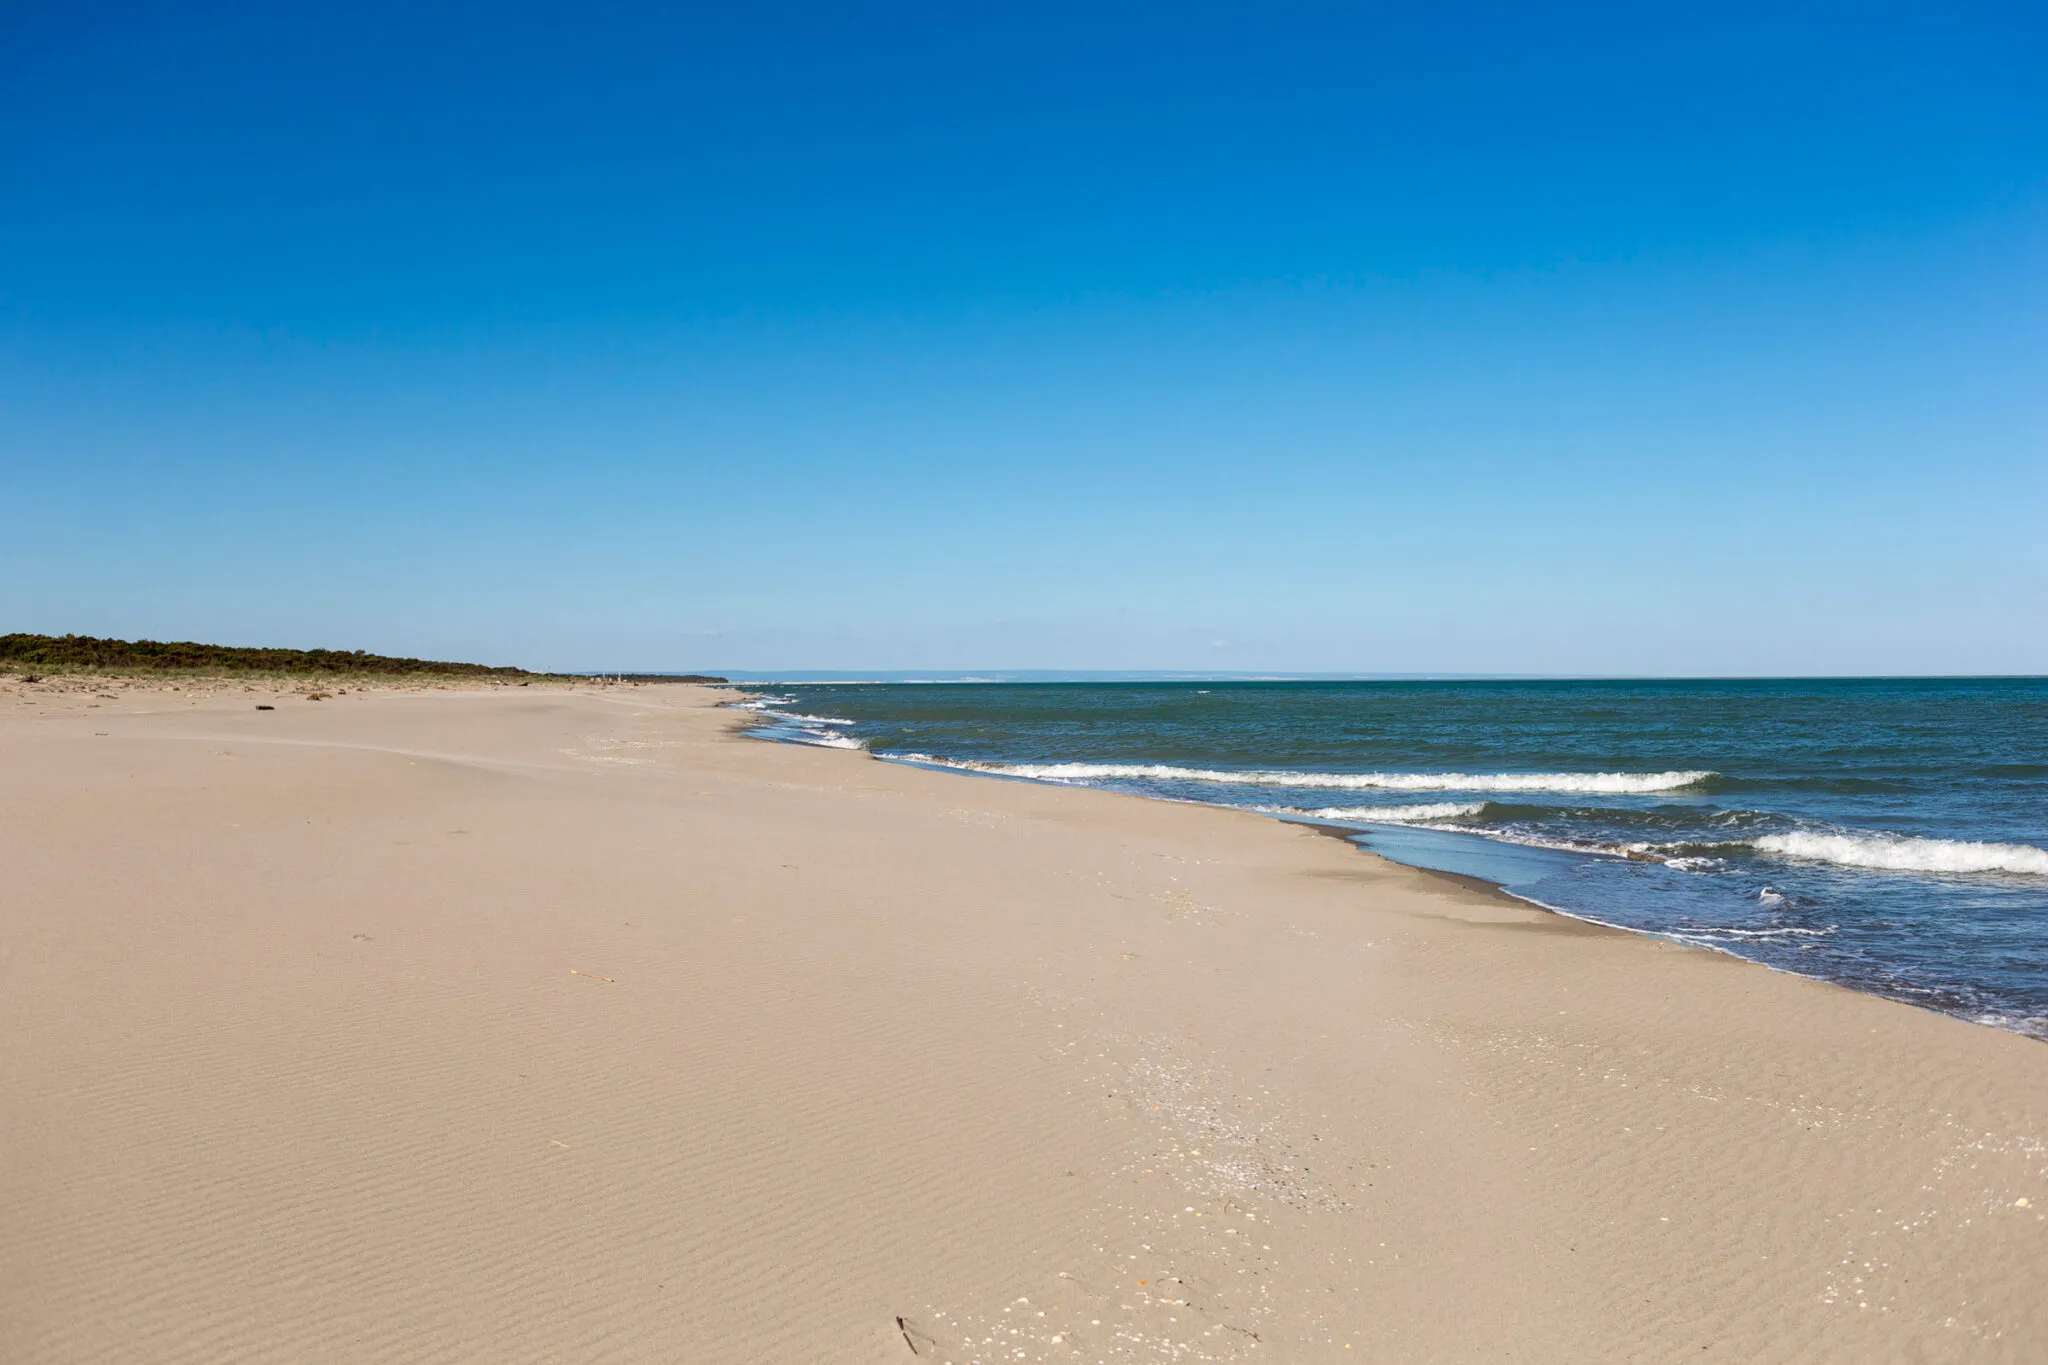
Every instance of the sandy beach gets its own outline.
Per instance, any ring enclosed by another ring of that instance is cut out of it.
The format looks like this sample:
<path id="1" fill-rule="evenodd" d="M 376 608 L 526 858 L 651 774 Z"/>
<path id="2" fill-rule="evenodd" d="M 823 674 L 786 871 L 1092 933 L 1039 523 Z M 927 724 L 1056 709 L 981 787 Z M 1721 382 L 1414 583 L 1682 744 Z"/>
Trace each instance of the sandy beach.
<path id="1" fill-rule="evenodd" d="M 686 686 L 287 690 L 4 680 L 0 698 L 0 1359 L 56 1362 L 2035 1361 L 2048 1356 L 2048 1053 L 2042 1043 L 1728 959 L 1551 915 L 1489 891 L 1385 863 L 1308 829 L 1231 811 L 924 770 L 739 736 L 727 692 Z"/>

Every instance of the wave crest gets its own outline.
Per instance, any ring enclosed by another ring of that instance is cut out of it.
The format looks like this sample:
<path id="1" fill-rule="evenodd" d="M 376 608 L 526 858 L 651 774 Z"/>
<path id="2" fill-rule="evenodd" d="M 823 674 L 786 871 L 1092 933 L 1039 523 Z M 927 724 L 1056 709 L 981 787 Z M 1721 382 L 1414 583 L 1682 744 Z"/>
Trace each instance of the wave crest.
<path id="1" fill-rule="evenodd" d="M 1962 841 L 1914 837 L 1798 832 L 1760 837 L 1749 844 L 1758 851 L 1858 868 L 1945 873 L 1984 873 L 1999 872 L 2048 876 L 2048 850 L 2028 845 Z"/>
<path id="2" fill-rule="evenodd" d="M 1706 769 L 1657 773 L 1328 773 L 1275 770 L 1215 770 L 1152 764 L 1085 763 L 1081 762 L 1008 764 L 969 760 L 951 760 L 923 754 L 905 754 L 908 761 L 999 775 L 1060 782 L 1081 782 L 1106 779 L 1135 779 L 1329 790 L 1560 792 L 1628 794 L 1674 791 L 1698 785 L 1718 775 Z"/>
<path id="3" fill-rule="evenodd" d="M 1261 811 L 1300 817 L 1392 823 L 1412 823 L 1475 818 L 1485 812 L 1488 802 L 1469 803 L 1432 803 L 1392 806 L 1330 807 L 1309 810 L 1281 807 L 1261 807 Z"/>
<path id="4" fill-rule="evenodd" d="M 759 737 L 818 747 L 855 750 L 867 750 L 867 741 L 840 734 L 834 727 L 856 723 L 844 718 L 811 715 L 777 709 L 795 702 L 797 698 L 785 696 L 760 696 L 728 704 L 734 709 L 752 712 L 760 718 L 760 724 L 753 733 Z"/>

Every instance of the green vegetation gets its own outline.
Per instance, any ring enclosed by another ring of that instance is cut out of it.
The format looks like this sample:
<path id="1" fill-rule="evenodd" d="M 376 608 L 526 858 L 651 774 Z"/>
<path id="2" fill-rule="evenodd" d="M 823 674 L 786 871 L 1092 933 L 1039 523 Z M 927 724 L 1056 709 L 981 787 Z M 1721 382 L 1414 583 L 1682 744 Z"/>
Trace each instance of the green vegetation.
<path id="1" fill-rule="evenodd" d="M 355 676 L 490 677 L 532 679 L 550 676 L 516 668 L 382 656 L 359 651 L 307 650 L 235 647 L 186 642 L 126 641 L 71 635 L 57 637 L 19 633 L 0 635 L 0 670 L 15 672 L 183 673 L 188 674 L 277 674 L 328 678 Z"/>
<path id="2" fill-rule="evenodd" d="M 514 667 L 384 656 L 361 651 L 303 650 L 225 646 L 188 642 L 127 641 L 72 635 L 59 637 L 19 633 L 0 635 L 0 674 L 60 674 L 256 676 L 336 679 L 493 678 L 526 682 L 544 679 L 568 682 L 662 683 L 726 683 L 726 678 L 699 674 L 557 674 L 534 672 Z"/>

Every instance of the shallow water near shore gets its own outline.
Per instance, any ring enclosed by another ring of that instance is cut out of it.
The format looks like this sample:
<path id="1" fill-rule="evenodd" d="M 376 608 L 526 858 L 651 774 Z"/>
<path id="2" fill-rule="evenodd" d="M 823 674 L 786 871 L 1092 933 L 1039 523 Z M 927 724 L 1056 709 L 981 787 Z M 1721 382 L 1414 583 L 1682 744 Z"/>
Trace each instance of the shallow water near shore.
<path id="1" fill-rule="evenodd" d="M 1860 680 L 791 684 L 751 701 L 765 737 L 872 750 L 877 756 L 986 774 L 1233 806 L 1350 830 L 1358 843 L 1396 861 L 1486 878 L 1523 897 L 1568 913 L 1705 946 L 1991 1024 L 2048 1038 L 2048 679 Z"/>

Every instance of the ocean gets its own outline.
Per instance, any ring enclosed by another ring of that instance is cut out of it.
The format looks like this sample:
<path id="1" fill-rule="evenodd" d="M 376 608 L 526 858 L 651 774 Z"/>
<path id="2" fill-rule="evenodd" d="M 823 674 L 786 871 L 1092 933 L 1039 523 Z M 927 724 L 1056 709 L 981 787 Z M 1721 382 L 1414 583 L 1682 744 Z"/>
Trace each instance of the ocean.
<path id="1" fill-rule="evenodd" d="M 2048 679 L 1848 679 L 1703 681 L 1185 682 L 783 684 L 749 700 L 763 738 L 866 749 L 885 760 L 1229 806 L 1340 828 L 1361 846 L 1399 862 L 1486 878 L 1515 895 L 1565 913 L 1709 948 L 1996 1026 L 2048 1038 Z"/>

